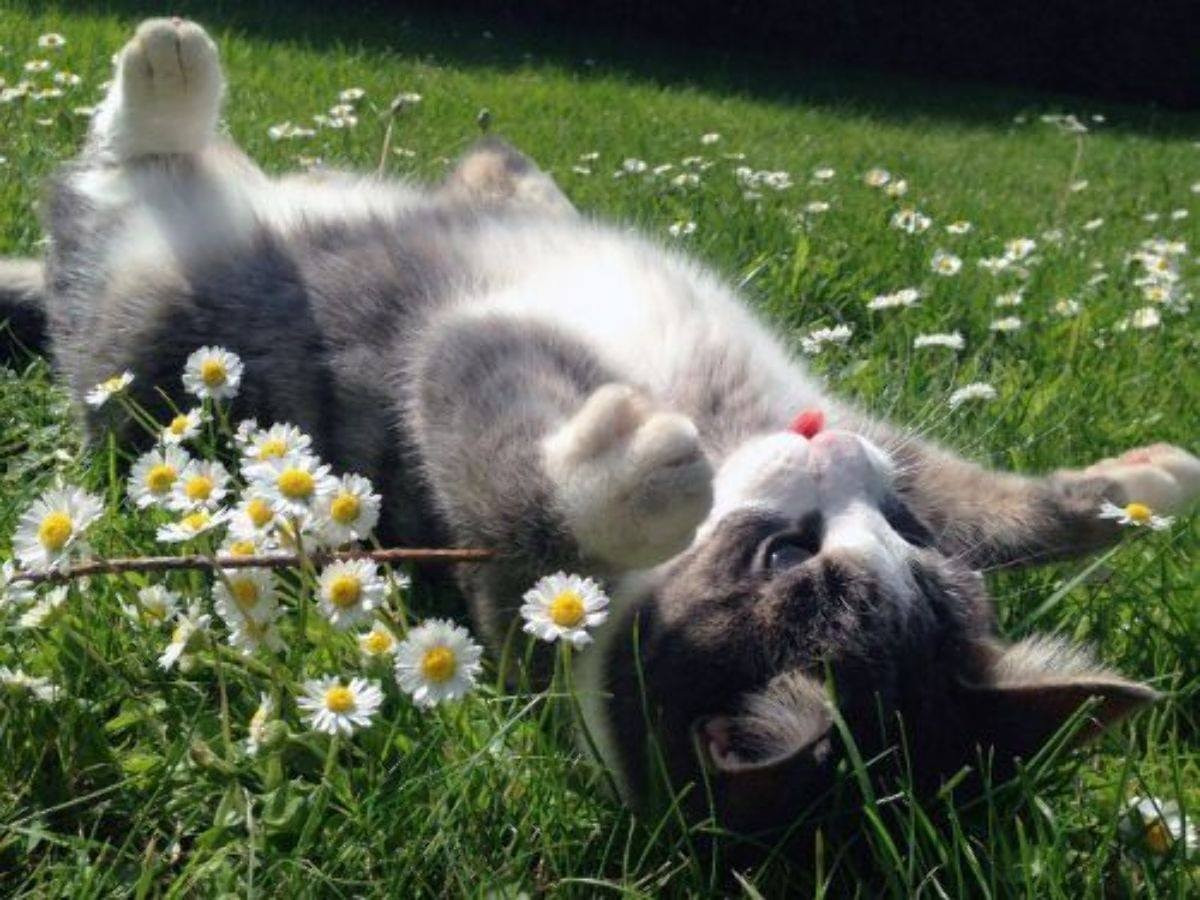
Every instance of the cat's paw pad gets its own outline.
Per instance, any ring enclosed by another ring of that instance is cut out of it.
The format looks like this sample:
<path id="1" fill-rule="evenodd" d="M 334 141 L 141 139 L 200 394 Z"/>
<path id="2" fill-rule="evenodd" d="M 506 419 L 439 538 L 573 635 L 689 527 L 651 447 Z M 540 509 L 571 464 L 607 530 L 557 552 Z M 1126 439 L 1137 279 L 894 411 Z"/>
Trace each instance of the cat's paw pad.
<path id="1" fill-rule="evenodd" d="M 204 146 L 214 134 L 223 86 L 216 45 L 200 25 L 180 18 L 160 18 L 144 20 L 118 56 L 116 79 L 97 116 L 95 124 L 100 141 L 122 156 L 192 152 Z"/>
<path id="2" fill-rule="evenodd" d="M 701 448 L 695 424 L 685 416 L 657 409 L 645 395 L 626 385 L 610 384 L 597 389 L 575 416 L 544 442 L 545 465 L 556 492 L 556 499 L 574 535 L 586 552 L 616 566 L 636 568 L 657 564 L 685 549 L 712 503 L 712 469 Z"/>
<path id="3" fill-rule="evenodd" d="M 1185 450 L 1168 444 L 1159 443 L 1129 451 L 1117 457 L 1104 459 L 1083 470 L 1084 475 L 1101 477 L 1116 483 L 1124 494 L 1123 501 L 1143 503 L 1155 510 L 1166 513 L 1183 510 L 1200 496 L 1200 459 Z"/>

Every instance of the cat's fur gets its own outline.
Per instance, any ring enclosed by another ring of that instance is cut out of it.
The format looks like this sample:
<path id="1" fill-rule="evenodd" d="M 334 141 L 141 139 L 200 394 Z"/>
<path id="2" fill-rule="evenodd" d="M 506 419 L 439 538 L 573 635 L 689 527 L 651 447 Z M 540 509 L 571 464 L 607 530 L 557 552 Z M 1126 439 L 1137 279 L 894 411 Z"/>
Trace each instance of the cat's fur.
<path id="1" fill-rule="evenodd" d="M 247 364 L 235 416 L 295 423 L 314 437 L 314 450 L 339 468 L 368 475 L 385 496 L 382 536 L 391 543 L 480 545 L 498 551 L 496 560 L 460 572 L 478 632 L 494 647 L 508 634 L 522 594 L 540 575 L 562 568 L 601 577 L 613 593 L 613 615 L 577 664 L 586 722 L 627 799 L 644 800 L 659 773 L 677 788 L 707 772 L 720 819 L 743 831 L 786 822 L 820 788 L 845 749 L 838 714 L 868 756 L 905 737 L 919 781 L 932 786 L 989 747 L 1003 765 L 1034 752 L 1088 697 L 1098 697 L 1087 726 L 1093 731 L 1153 698 L 1153 691 L 1101 669 L 1056 643 L 1001 644 L 978 568 L 1089 552 L 1115 539 L 1117 528 L 1096 515 L 1101 498 L 1178 507 L 1199 489 L 1200 461 L 1163 444 L 1084 470 L 1035 479 L 990 472 L 881 423 L 826 395 L 715 274 L 680 252 L 579 216 L 551 180 L 520 154 L 493 140 L 470 153 L 443 185 L 432 188 L 339 175 L 269 178 L 215 133 L 222 84 L 214 46 L 198 25 L 152 19 L 128 43 L 83 154 L 51 180 L 44 215 L 50 239 L 43 270 L 17 261 L 0 268 L 0 316 L 22 314 L 23 335 L 36 342 L 44 306 L 57 366 L 76 398 L 117 371 L 133 370 L 138 401 L 165 414 L 158 386 L 179 397 L 182 362 L 199 344 L 225 345 Z M 785 429 L 797 410 L 822 408 L 828 429 L 810 441 Z M 91 433 L 109 424 L 89 412 Z"/>

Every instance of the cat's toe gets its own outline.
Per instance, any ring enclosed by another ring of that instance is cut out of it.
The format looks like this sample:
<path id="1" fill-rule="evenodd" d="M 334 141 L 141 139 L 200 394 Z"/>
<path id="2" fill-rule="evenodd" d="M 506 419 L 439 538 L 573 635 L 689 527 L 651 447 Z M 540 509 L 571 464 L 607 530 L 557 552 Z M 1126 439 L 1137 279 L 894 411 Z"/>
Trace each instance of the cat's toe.
<path id="1" fill-rule="evenodd" d="M 1123 501 L 1144 503 L 1156 511 L 1171 512 L 1183 510 L 1200 496 L 1200 459 L 1179 447 L 1162 443 L 1128 451 L 1119 457 L 1102 460 L 1084 470 L 1084 474 L 1104 477 L 1120 487 Z"/>
<path id="2" fill-rule="evenodd" d="M 210 90 L 213 83 L 219 80 L 219 66 L 215 44 L 200 25 L 182 19 L 157 18 L 143 21 L 122 54 L 123 76 L 132 82 L 128 87 L 140 87 L 166 100 L 172 94 L 183 95 Z"/>
<path id="3" fill-rule="evenodd" d="M 712 469 L 702 449 L 695 424 L 685 416 L 656 409 L 644 394 L 626 385 L 605 385 L 593 394 L 578 413 L 544 443 L 546 471 L 556 490 L 558 503 L 573 533 L 586 553 L 623 568 L 645 567 L 662 561 L 685 549 L 712 503 Z"/>

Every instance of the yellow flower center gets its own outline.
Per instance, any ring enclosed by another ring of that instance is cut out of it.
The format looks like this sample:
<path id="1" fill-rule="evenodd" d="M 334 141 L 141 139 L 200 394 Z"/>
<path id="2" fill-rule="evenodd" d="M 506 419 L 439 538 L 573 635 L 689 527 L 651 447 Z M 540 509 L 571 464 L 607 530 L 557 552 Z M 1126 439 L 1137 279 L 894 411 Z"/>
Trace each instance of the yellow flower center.
<path id="1" fill-rule="evenodd" d="M 327 709 L 335 713 L 346 713 L 354 710 L 356 705 L 353 693 L 349 688 L 341 685 L 336 685 L 327 689 L 324 699 Z"/>
<path id="2" fill-rule="evenodd" d="M 47 551 L 56 552 L 64 547 L 72 535 L 73 531 L 73 523 L 71 517 L 64 511 L 54 511 L 44 517 L 38 529 L 38 540 Z"/>
<path id="3" fill-rule="evenodd" d="M 171 488 L 178 474 L 176 468 L 166 463 L 161 463 L 152 467 L 148 472 L 145 480 L 147 488 L 154 494 L 164 494 Z"/>
<path id="4" fill-rule="evenodd" d="M 212 479 L 205 475 L 197 475 L 190 478 L 187 482 L 184 489 L 186 495 L 188 499 L 194 502 L 205 501 L 210 498 L 214 487 L 214 483 Z"/>
<path id="5" fill-rule="evenodd" d="M 218 388 L 226 383 L 228 375 L 224 363 L 218 359 L 211 358 L 204 361 L 200 367 L 200 378 L 208 388 Z"/>
<path id="6" fill-rule="evenodd" d="M 231 579 L 230 586 L 231 592 L 238 605 L 244 610 L 251 608 L 258 602 L 260 594 L 258 586 L 253 580 L 242 578 Z"/>
<path id="7" fill-rule="evenodd" d="M 372 655 L 379 655 L 388 652 L 391 648 L 393 644 L 393 639 L 389 632 L 379 629 L 370 632 L 361 638 L 361 645 L 364 651 Z"/>
<path id="8" fill-rule="evenodd" d="M 231 543 L 227 549 L 229 554 L 233 556 L 250 556 L 254 554 L 256 550 L 255 544 L 252 540 L 246 539 L 241 539 Z"/>
<path id="9" fill-rule="evenodd" d="M 249 501 L 246 506 L 246 514 L 255 527 L 261 528 L 268 524 L 273 518 L 274 514 L 270 506 L 263 500 L 259 498 L 254 498 Z"/>
<path id="10" fill-rule="evenodd" d="M 1126 516 L 1132 521 L 1138 524 L 1143 525 L 1148 523 L 1152 516 L 1152 510 L 1147 505 L 1136 502 L 1131 502 L 1124 509 Z"/>
<path id="11" fill-rule="evenodd" d="M 168 428 L 172 435 L 177 436 L 182 436 L 186 431 L 190 424 L 190 420 L 188 416 L 184 414 L 180 414 L 173 418 Z"/>
<path id="12" fill-rule="evenodd" d="M 355 575 L 344 574 L 333 579 L 329 585 L 328 592 L 330 602 L 335 606 L 341 609 L 347 609 L 356 605 L 359 601 L 362 591 L 360 579 Z"/>
<path id="13" fill-rule="evenodd" d="M 203 510 L 199 510 L 185 517 L 181 520 L 181 524 L 189 531 L 196 532 L 203 530 L 209 523 L 210 517 L 207 511 Z"/>
<path id="14" fill-rule="evenodd" d="M 104 391 L 109 393 L 113 393 L 119 390 L 123 387 L 123 376 L 118 375 L 110 378 L 101 383 L 99 387 Z"/>
<path id="15" fill-rule="evenodd" d="M 191 633 L 190 627 L 184 623 L 180 623 L 173 631 L 171 639 L 171 644 L 183 644 L 187 642 Z"/>
<path id="16" fill-rule="evenodd" d="M 574 628 L 581 624 L 585 615 L 585 606 L 582 598 L 578 592 L 569 589 L 561 592 L 553 598 L 549 606 L 549 615 L 554 624 L 563 628 Z"/>
<path id="17" fill-rule="evenodd" d="M 296 468 L 288 468 L 281 472 L 277 479 L 277 487 L 286 498 L 293 500 L 302 500 L 310 498 L 315 489 L 315 480 L 312 474 L 302 469 Z"/>
<path id="18" fill-rule="evenodd" d="M 436 646 L 426 651 L 421 662 L 421 672 L 427 680 L 437 683 L 448 681 L 454 674 L 456 669 L 456 660 L 453 651 L 445 646 Z"/>
<path id="19" fill-rule="evenodd" d="M 280 438 L 271 438 L 264 441 L 260 446 L 258 450 L 258 455 L 260 460 L 283 457 L 287 451 L 287 446 L 284 440 Z"/>
<path id="20" fill-rule="evenodd" d="M 1170 849 L 1173 842 L 1173 836 L 1165 822 L 1161 819 L 1157 819 L 1146 827 L 1145 840 L 1149 849 L 1156 854 L 1165 855 Z"/>
<path id="21" fill-rule="evenodd" d="M 333 500 L 330 509 L 330 515 L 338 524 L 349 525 L 357 519 L 360 508 L 360 500 L 352 494 L 342 493 Z"/>
<path id="22" fill-rule="evenodd" d="M 151 601 L 143 605 L 143 618 L 157 622 L 163 621 L 166 617 L 167 611 L 166 604 L 158 601 Z"/>

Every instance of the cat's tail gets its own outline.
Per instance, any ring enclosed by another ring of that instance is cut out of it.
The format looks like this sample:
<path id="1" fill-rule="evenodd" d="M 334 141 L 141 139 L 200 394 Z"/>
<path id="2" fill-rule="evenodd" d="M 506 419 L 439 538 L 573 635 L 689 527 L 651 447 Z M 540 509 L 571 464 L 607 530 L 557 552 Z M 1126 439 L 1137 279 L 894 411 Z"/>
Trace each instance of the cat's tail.
<path id="1" fill-rule="evenodd" d="M 42 354 L 48 351 L 48 335 L 45 305 L 44 272 L 41 262 L 31 259 L 0 258 L 0 363 L 14 361 L 35 354 Z"/>

